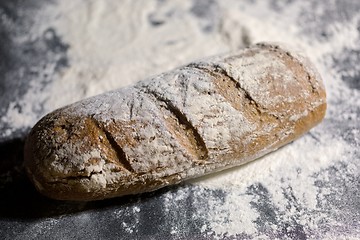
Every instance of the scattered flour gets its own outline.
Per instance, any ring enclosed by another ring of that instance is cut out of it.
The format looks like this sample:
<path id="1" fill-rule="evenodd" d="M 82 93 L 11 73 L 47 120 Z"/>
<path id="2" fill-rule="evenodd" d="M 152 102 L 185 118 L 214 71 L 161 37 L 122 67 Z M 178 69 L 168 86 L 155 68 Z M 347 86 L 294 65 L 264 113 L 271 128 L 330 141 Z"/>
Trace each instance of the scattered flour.
<path id="1" fill-rule="evenodd" d="M 55 80 L 45 85 L 35 80 L 31 81 L 29 90 L 19 101 L 11 104 L 1 121 L 11 126 L 2 136 L 9 136 L 15 129 L 31 127 L 39 118 L 35 105 L 40 103 L 44 105 L 43 114 L 66 104 L 113 89 L 133 84 L 142 79 L 171 69 L 196 59 L 230 51 L 258 41 L 278 41 L 302 47 L 314 62 L 324 79 L 328 94 L 329 106 L 325 122 L 297 141 L 247 165 L 194 180 L 188 183 L 199 189 L 198 198 L 207 190 L 225 192 L 223 200 L 209 198 L 207 208 L 197 207 L 193 214 L 194 219 L 205 219 L 207 223 L 198 227 L 203 234 L 220 238 L 240 234 L 265 239 L 284 231 L 291 232 L 299 224 L 304 226 L 304 231 L 310 239 L 317 239 L 316 231 L 319 225 L 325 223 L 329 226 L 336 226 L 336 219 L 329 218 L 328 212 L 321 210 L 326 201 L 326 197 L 331 193 L 330 188 L 320 188 L 317 181 L 328 181 L 329 175 L 318 173 L 340 162 L 348 159 L 352 148 L 340 137 L 334 137 L 327 129 L 329 125 L 328 119 L 343 120 L 357 117 L 349 113 L 339 114 L 339 107 L 334 104 L 340 101 L 360 105 L 359 92 L 346 87 L 337 70 L 332 68 L 333 62 L 332 55 L 341 54 L 344 49 L 358 48 L 359 36 L 356 30 L 360 17 L 360 13 L 345 25 L 337 22 L 329 25 L 326 30 L 333 35 L 325 42 L 303 31 L 296 21 L 301 15 L 303 9 L 309 8 L 310 1 L 301 1 L 288 5 L 284 11 L 274 11 L 269 8 L 269 1 L 217 1 L 210 17 L 203 14 L 193 14 L 191 1 L 168 1 L 160 5 L 155 1 L 59 1 L 45 9 L 44 13 L 51 20 L 47 22 L 39 21 L 32 31 L 34 39 L 49 26 L 53 27 L 62 40 L 70 45 L 68 53 L 70 65 L 54 76 Z M 272 201 L 272 207 L 279 213 L 267 229 L 273 229 L 271 234 L 259 235 L 260 215 L 255 203 Z M 188 194 L 187 190 L 180 189 L 175 192 L 166 194 L 164 200 L 165 211 L 171 213 L 175 203 L 184 199 Z M 139 220 L 131 223 L 123 222 L 123 227 L 130 233 L 136 230 Z M 177 234 L 184 229 L 176 225 L 171 230 L 171 234 Z M 139 207 L 133 207 L 134 217 L 138 216 L 141 211 Z M 358 171 L 358 167 L 353 165 L 345 171 Z M 47 71 L 53 72 L 55 66 L 48 66 Z M 352 76 L 359 72 L 355 70 L 346 74 Z M 327 233 L 328 237 L 336 233 L 336 229 Z M 283 222 L 287 226 L 279 226 L 278 222 Z M 154 25 L 149 24 L 149 17 L 153 21 Z M 265 193 L 271 199 L 264 199 Z"/>
<path id="2" fill-rule="evenodd" d="M 341 140 L 331 140 L 331 136 L 322 135 L 321 144 L 308 134 L 301 139 L 266 156 L 258 160 L 237 168 L 224 171 L 219 174 L 214 174 L 193 180 L 191 183 L 200 186 L 205 189 L 209 189 L 213 190 L 220 189 L 225 190 L 227 194 L 223 203 L 215 202 L 210 201 L 209 224 L 211 230 L 221 235 L 225 233 L 235 235 L 238 233 L 245 233 L 251 235 L 256 232 L 255 221 L 259 216 L 258 210 L 250 207 L 252 201 L 260 201 L 247 192 L 250 185 L 256 183 L 260 183 L 266 189 L 271 197 L 272 205 L 282 214 L 284 218 L 290 218 L 298 215 L 300 223 L 312 229 L 317 228 L 317 224 L 328 217 L 326 213 L 315 215 L 309 218 L 309 211 L 318 209 L 319 202 L 323 196 L 327 194 L 326 190 L 320 193 L 320 188 L 314 183 L 320 179 L 315 177 L 315 174 L 327 168 L 334 162 L 343 159 L 346 154 L 351 150 L 346 142 Z M 287 195 L 284 189 L 291 187 L 292 197 L 297 200 L 297 205 L 291 206 L 286 205 L 289 200 Z M 272 227 L 277 228 L 276 223 Z"/>

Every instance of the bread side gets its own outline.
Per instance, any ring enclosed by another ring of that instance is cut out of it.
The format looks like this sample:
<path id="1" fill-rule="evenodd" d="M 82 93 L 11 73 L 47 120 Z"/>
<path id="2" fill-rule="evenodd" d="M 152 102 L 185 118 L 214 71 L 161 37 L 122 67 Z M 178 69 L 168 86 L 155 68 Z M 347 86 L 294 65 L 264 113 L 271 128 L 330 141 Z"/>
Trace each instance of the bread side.
<path id="1" fill-rule="evenodd" d="M 305 57 L 282 46 L 275 44 L 259 44 L 233 54 L 216 57 L 193 63 L 139 83 L 134 86 L 96 96 L 73 104 L 52 112 L 39 121 L 30 133 L 25 146 L 25 163 L 28 174 L 39 191 L 52 198 L 74 200 L 95 200 L 150 191 L 191 178 L 245 163 L 255 159 L 297 138 L 321 121 L 324 116 L 326 108 L 326 94 L 319 75 Z"/>

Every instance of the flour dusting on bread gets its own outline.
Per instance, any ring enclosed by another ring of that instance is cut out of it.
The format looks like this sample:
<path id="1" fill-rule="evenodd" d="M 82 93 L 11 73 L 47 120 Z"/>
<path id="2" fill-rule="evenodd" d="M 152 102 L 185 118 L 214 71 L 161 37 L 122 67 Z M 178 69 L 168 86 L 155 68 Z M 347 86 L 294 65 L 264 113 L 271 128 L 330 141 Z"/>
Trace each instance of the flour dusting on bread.
<path id="1" fill-rule="evenodd" d="M 150 191 L 191 178 L 246 163 L 266 154 L 297 138 L 322 120 L 326 109 L 326 94 L 320 78 L 311 64 L 301 54 L 292 52 L 278 44 L 261 43 L 237 52 L 194 62 L 123 89 L 106 93 L 72 104 L 47 115 L 36 125 L 30 134 L 26 146 L 26 166 L 30 176 L 36 184 L 41 192 L 53 198 L 76 200 L 92 200 Z"/>

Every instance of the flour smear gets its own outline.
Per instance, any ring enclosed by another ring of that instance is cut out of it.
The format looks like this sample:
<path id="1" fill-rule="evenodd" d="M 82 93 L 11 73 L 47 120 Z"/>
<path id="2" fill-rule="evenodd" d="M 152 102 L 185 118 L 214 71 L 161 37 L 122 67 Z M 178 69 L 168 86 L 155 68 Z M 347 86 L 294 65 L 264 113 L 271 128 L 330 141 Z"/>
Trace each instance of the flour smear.
<path id="1" fill-rule="evenodd" d="M 198 229 L 205 238 L 254 238 L 258 239 L 291 238 L 304 234 L 309 239 L 328 238 L 347 237 L 347 229 L 328 208 L 332 206 L 328 199 L 335 189 L 327 183 L 331 177 L 328 170 L 346 162 L 346 166 L 336 172 L 344 177 L 358 173 L 359 169 L 354 150 L 340 135 L 336 135 L 332 121 L 341 121 L 358 117 L 355 113 L 347 112 L 346 107 L 360 105 L 359 91 L 348 88 L 340 78 L 344 73 L 334 68 L 333 56 L 341 54 L 347 49 L 357 48 L 359 37 L 356 26 L 360 20 L 360 13 L 345 23 L 337 21 L 310 31 L 311 21 L 300 24 L 306 9 L 312 8 L 321 16 L 325 10 L 312 2 L 297 1 L 291 4 L 279 3 L 270 5 L 270 1 L 208 1 L 203 5 L 189 1 L 76 1 L 60 1 L 47 7 L 38 17 L 38 21 L 31 30 L 34 37 L 39 36 L 50 26 L 55 29 L 61 40 L 70 46 L 68 52 L 69 66 L 53 75 L 54 80 L 44 85 L 34 79 L 30 84 L 30 88 L 23 98 L 9 106 L 8 112 L 0 119 L 11 127 L 2 136 L 9 135 L 18 128 L 29 128 L 45 113 L 78 100 L 121 87 L 131 85 L 138 81 L 198 59 L 235 50 L 256 42 L 276 41 L 302 48 L 320 71 L 327 89 L 329 106 L 324 122 L 296 141 L 258 160 L 243 166 L 190 181 L 177 191 L 165 193 L 163 197 L 165 209 L 170 214 L 177 207 L 176 203 L 189 196 L 189 189 L 196 189 L 197 199 L 211 191 L 223 193 L 221 199 L 209 197 L 206 207 L 194 200 L 192 220 L 201 220 L 202 224 Z M 135 234 L 139 220 L 131 224 L 123 222 L 123 227 Z M 175 236 L 186 229 L 181 225 L 174 224 L 170 233 Z M 313 31 L 324 31 L 331 36 L 324 40 Z M 43 112 L 34 111 L 35 104 L 43 104 Z M 355 69 L 345 73 L 350 76 L 357 74 Z M 45 70 L 51 72 L 55 69 L 49 65 Z M 339 101 L 344 105 L 343 111 L 338 106 Z M 268 216 L 261 215 L 266 207 Z M 142 211 L 140 206 L 136 206 L 136 212 Z"/>

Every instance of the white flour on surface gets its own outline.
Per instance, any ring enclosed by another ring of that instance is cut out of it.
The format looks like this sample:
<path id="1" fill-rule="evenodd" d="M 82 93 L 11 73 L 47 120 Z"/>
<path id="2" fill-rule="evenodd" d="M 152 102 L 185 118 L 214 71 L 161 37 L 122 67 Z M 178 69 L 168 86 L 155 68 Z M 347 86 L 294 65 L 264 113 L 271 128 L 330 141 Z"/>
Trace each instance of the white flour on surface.
<path id="1" fill-rule="evenodd" d="M 318 223 L 324 220 L 336 221 L 328 218 L 327 214 L 323 214 L 311 215 L 309 211 L 318 209 L 318 204 L 327 193 L 325 188 L 321 190 L 315 183 L 320 178 L 315 178 L 314 174 L 328 167 L 335 161 L 344 160 L 343 156 L 349 153 L 349 148 L 344 141 L 331 140 L 330 136 L 324 136 L 321 140 L 323 144 L 320 145 L 316 140 L 309 136 L 306 136 L 301 139 L 266 156 L 256 161 L 250 163 L 244 166 L 228 170 L 219 174 L 207 176 L 193 181 L 193 183 L 207 189 L 221 189 L 228 192 L 222 205 L 218 202 L 210 203 L 209 222 L 209 228 L 217 233 L 228 233 L 232 235 L 241 232 L 248 234 L 254 234 L 256 230 L 254 222 L 259 216 L 258 212 L 254 209 L 249 207 L 253 201 L 261 201 L 247 192 L 249 186 L 255 183 L 261 183 L 262 187 L 266 188 L 271 199 L 273 206 L 282 214 L 283 222 L 296 216 L 299 223 L 307 227 L 309 232 L 317 228 Z M 292 197 L 297 200 L 297 204 L 289 206 L 287 196 L 285 191 L 287 187 L 291 187 Z M 276 232 L 277 223 L 271 226 Z"/>
<path id="2" fill-rule="evenodd" d="M 328 25 L 325 30 L 332 36 L 326 42 L 309 34 L 296 21 L 301 15 L 309 3 L 298 2 L 289 5 L 286 10 L 278 12 L 269 8 L 269 1 L 218 1 L 205 11 L 211 12 L 210 16 L 189 10 L 193 7 L 191 1 L 168 1 L 162 4 L 155 1 L 60 1 L 44 10 L 44 14 L 52 15 L 51 21 L 38 23 L 32 31 L 33 36 L 39 35 L 49 26 L 53 27 L 62 40 L 70 45 L 68 52 L 69 66 L 56 75 L 53 82 L 48 83 L 45 87 L 35 80 L 30 83 L 30 88 L 23 98 L 9 106 L 7 113 L 0 119 L 14 128 L 30 127 L 41 117 L 34 112 L 34 104 L 44 103 L 44 114 L 66 104 L 113 89 L 133 84 L 140 80 L 198 59 L 230 51 L 258 41 L 278 41 L 302 47 L 320 71 L 328 93 L 328 111 L 324 122 L 302 138 L 258 160 L 246 165 L 191 181 L 182 189 L 164 194 L 164 209 L 170 216 L 177 203 L 189 196 L 186 186 L 197 188 L 195 199 L 201 198 L 208 191 L 220 191 L 225 195 L 222 199 L 208 197 L 206 208 L 199 200 L 194 200 L 192 218 L 206 220 L 199 228 L 204 235 L 221 238 L 236 235 L 263 239 L 278 238 L 282 232 L 296 232 L 299 225 L 303 226 L 303 230 L 310 239 L 316 239 L 320 236 L 330 238 L 347 227 L 339 225 L 326 208 L 328 196 L 332 194 L 331 186 L 319 186 L 320 182 L 327 182 L 331 176 L 324 171 L 344 161 L 356 157 L 348 143 L 328 131 L 329 119 L 340 121 L 357 118 L 356 113 L 348 113 L 345 106 L 360 105 L 359 92 L 348 88 L 341 79 L 339 71 L 334 69 L 332 56 L 340 54 L 346 49 L 356 48 L 359 41 L 356 29 L 360 18 L 360 13 L 345 25 L 338 22 Z M 271 210 L 276 212 L 268 218 L 261 215 L 259 202 L 271 203 Z M 359 170 L 356 163 L 349 161 L 347 167 L 337 173 L 346 176 Z M 136 231 L 138 221 L 128 223 L 124 221 L 122 226 L 132 233 Z M 184 226 L 174 224 L 170 232 L 174 235 L 186 230 Z M 343 101 L 345 105 L 344 110 L 334 104 Z M 326 226 L 328 231 L 318 230 L 319 225 Z M 346 74 L 350 76 L 356 74 L 355 70 Z M 20 104 L 23 109 L 20 113 L 17 107 Z M 136 213 L 140 212 L 141 207 L 136 206 Z M 9 129 L 3 136 L 13 133 Z M 121 211 L 113 214 L 120 217 Z M 149 17 L 154 25 L 149 24 Z M 313 11 L 323 11 L 319 8 Z"/>

